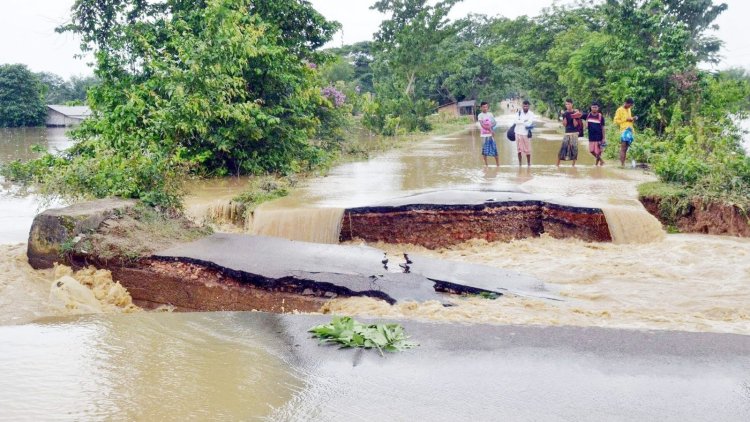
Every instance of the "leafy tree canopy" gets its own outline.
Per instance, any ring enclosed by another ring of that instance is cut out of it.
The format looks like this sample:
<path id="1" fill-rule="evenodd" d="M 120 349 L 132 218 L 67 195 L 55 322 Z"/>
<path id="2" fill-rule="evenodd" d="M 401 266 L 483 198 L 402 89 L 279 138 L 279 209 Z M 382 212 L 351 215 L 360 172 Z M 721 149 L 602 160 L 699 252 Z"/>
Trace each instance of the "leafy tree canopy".
<path id="1" fill-rule="evenodd" d="M 46 107 L 43 100 L 43 91 L 40 79 L 23 64 L 5 64 L 0 66 L 0 127 L 38 126 L 43 125 L 46 115 Z"/>
<path id="2" fill-rule="evenodd" d="M 320 153 L 306 141 L 317 127 L 316 109 L 324 105 L 311 64 L 324 62 L 328 57 L 315 50 L 331 37 L 339 25 L 327 21 L 304 0 L 177 0 L 154 4 L 138 0 L 78 0 L 73 10 L 73 22 L 61 30 L 78 32 L 82 37 L 83 48 L 94 50 L 97 61 L 96 73 L 103 83 L 92 90 L 91 105 L 99 117 L 85 124 L 78 137 L 102 139 L 119 148 L 136 145 L 170 151 L 199 172 L 220 174 L 271 171 L 294 171 L 304 163 L 319 160 Z"/>

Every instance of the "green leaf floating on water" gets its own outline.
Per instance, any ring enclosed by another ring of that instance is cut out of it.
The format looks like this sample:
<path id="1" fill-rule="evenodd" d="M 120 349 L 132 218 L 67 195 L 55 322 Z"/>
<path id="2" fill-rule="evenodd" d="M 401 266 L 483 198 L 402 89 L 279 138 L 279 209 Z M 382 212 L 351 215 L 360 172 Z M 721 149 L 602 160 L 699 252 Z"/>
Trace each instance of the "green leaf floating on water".
<path id="1" fill-rule="evenodd" d="M 343 317 L 334 317 L 331 323 L 315 326 L 308 330 L 316 338 L 320 339 L 320 343 L 336 343 L 346 348 L 360 347 L 365 348 L 377 348 L 381 354 L 383 350 L 390 352 L 400 351 L 418 346 L 417 343 L 407 341 L 408 339 L 402 326 L 394 323 L 386 324 L 362 324 L 349 317 Z"/>

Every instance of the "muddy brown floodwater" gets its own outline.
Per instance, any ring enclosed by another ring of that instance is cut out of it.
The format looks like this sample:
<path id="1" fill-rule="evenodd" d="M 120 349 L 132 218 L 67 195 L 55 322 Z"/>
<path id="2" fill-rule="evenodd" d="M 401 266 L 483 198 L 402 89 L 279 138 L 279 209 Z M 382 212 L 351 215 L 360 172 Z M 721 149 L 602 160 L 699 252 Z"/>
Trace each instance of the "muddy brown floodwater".
<path id="1" fill-rule="evenodd" d="M 519 190 L 574 204 L 604 208 L 614 237 L 614 243 L 588 243 L 573 239 L 532 238 L 506 243 L 469 242 L 449 248 L 430 250 L 410 245 L 373 245 L 391 253 L 412 252 L 452 260 L 486 264 L 530 274 L 561 291 L 563 302 L 519 297 L 462 300 L 459 307 L 445 308 L 436 303 L 390 305 L 366 299 L 336 299 L 321 311 L 382 317 L 499 324 L 570 325 L 750 334 L 750 240 L 718 236 L 666 234 L 637 201 L 636 185 L 656 178 L 640 170 L 616 168 L 610 161 L 602 168 L 595 167 L 584 142 L 580 144 L 578 167 L 554 167 L 560 136 L 557 122 L 545 121 L 533 136 L 532 168 L 518 167 L 515 146 L 498 135 L 501 166 L 482 167 L 479 133 L 471 130 L 431 139 L 360 162 L 339 165 L 325 177 L 308 180 L 290 196 L 259 207 L 247 225 L 233 230 L 328 242 L 336 239 L 336 213 L 347 207 L 371 205 L 400 196 L 439 189 Z M 25 260 L 25 240 L 39 201 L 32 196 L 15 197 L 15 186 L 4 184 L 0 214 L 0 326 L 0 363 L 16 372 L 7 372 L 0 382 L 0 408 L 14 420 L 83 420 L 204 419 L 208 418 L 245 419 L 270 415 L 281 406 L 316 407 L 321 396 L 310 393 L 298 373 L 260 345 L 277 341 L 272 332 L 247 322 L 239 323 L 233 314 L 171 314 L 139 313 L 130 315 L 70 317 L 50 299 L 53 273 L 31 270 Z M 232 214 L 221 208 L 248 183 L 244 178 L 197 183 L 187 201 L 193 215 Z M 0 156 L 3 161 L 31 157 L 27 146 L 37 143 L 52 149 L 69 144 L 62 131 L 37 130 L 0 132 Z M 311 385 L 334 386 L 332 375 L 322 372 Z M 418 393 L 403 386 L 390 397 L 410 397 Z M 169 400 L 160 400 L 161 391 L 180 392 Z M 576 411 L 579 420 L 597 420 Z"/>
<path id="2" fill-rule="evenodd" d="M 386 153 L 365 162 L 348 163 L 332 170 L 326 177 L 313 180 L 287 197 L 261 205 L 245 231 L 309 241 L 331 241 L 337 238 L 338 221 L 330 215 L 343 208 L 371 205 L 396 197 L 437 189 L 519 190 L 582 206 L 600 207 L 605 211 L 614 243 L 588 243 L 573 239 L 534 238 L 505 243 L 469 242 L 446 249 L 434 251 L 411 245 L 372 245 L 399 256 L 403 252 L 421 253 L 445 259 L 485 264 L 514 270 L 535 276 L 559 290 L 566 300 L 557 302 L 512 296 L 501 300 L 466 299 L 459 307 L 445 308 L 438 303 L 389 305 L 365 298 L 335 299 L 324 308 L 325 312 L 399 318 L 413 318 L 446 321 L 666 329 L 750 334 L 750 239 L 702 235 L 666 234 L 656 219 L 647 213 L 637 199 L 637 184 L 656 179 L 653 175 L 638 169 L 622 169 L 612 163 L 596 168 L 584 142 L 579 145 L 579 161 L 575 169 L 568 165 L 555 166 L 560 136 L 557 122 L 544 121 L 533 137 L 532 167 L 518 167 L 515 144 L 498 137 L 501 166 L 484 168 L 480 162 L 481 141 L 476 130 L 430 139 L 407 148 Z M 215 209 L 222 214 L 220 200 Z M 499 121 L 508 122 L 507 114 Z"/>

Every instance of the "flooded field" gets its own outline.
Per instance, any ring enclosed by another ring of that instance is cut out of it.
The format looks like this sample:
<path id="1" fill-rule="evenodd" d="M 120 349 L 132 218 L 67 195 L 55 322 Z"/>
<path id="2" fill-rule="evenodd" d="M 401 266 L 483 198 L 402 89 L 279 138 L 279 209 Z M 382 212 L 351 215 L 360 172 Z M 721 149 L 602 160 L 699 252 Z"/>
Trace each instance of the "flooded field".
<path id="1" fill-rule="evenodd" d="M 0 179 L 0 244 L 4 243 L 27 242 L 29 231 L 34 216 L 48 204 L 19 191 L 17 187 Z M 32 147 L 38 147 L 50 151 L 64 150 L 72 144 L 65 134 L 66 128 L 0 128 L 0 163 L 6 163 L 16 160 L 27 160 L 39 155 L 32 151 Z"/>

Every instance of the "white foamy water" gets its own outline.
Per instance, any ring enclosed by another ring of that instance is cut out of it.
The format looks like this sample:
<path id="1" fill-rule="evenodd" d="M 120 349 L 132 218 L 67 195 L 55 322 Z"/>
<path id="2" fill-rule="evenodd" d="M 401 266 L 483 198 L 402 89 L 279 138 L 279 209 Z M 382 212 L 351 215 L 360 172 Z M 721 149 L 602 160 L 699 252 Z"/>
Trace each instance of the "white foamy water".
<path id="1" fill-rule="evenodd" d="M 750 239 L 697 235 L 666 235 L 663 241 L 640 244 L 592 243 L 575 240 L 560 240 L 547 237 L 518 240 L 509 243 L 474 241 L 441 250 L 430 250 L 410 245 L 374 245 L 395 255 L 405 252 L 464 262 L 478 263 L 516 271 L 535 276 L 560 292 L 563 302 L 505 296 L 497 300 L 471 299 L 458 301 L 458 306 L 446 308 L 437 302 L 424 304 L 404 303 L 393 307 L 370 299 L 338 299 L 329 304 L 325 310 L 332 313 L 458 321 L 480 323 L 566 325 L 723 332 L 750 334 Z"/>

